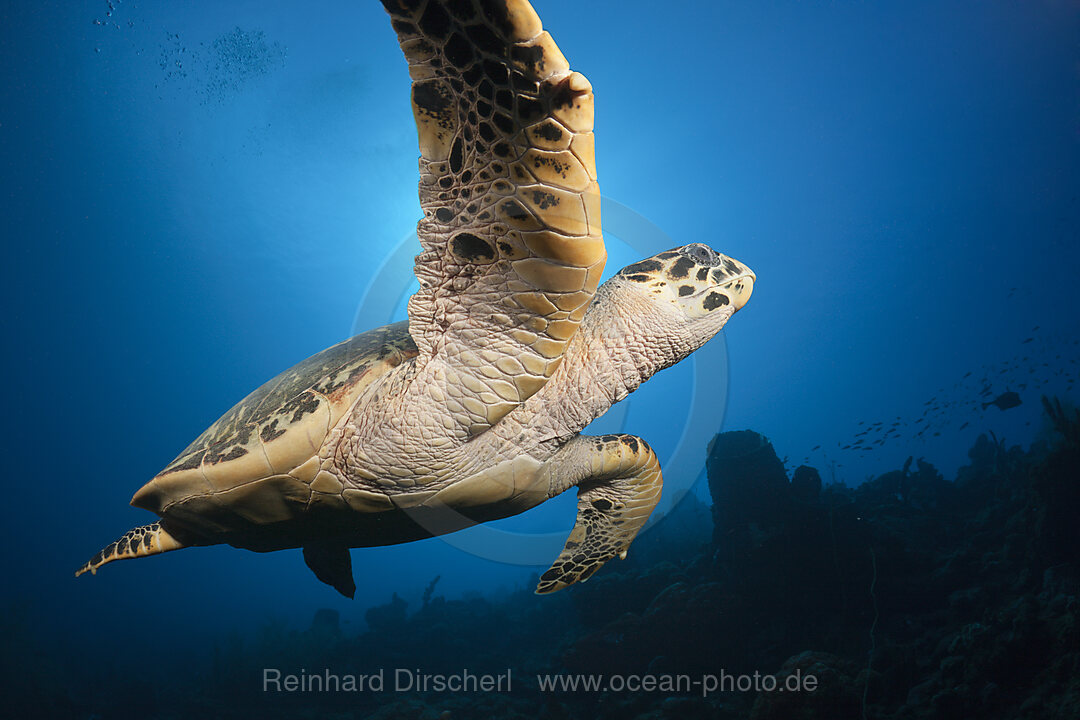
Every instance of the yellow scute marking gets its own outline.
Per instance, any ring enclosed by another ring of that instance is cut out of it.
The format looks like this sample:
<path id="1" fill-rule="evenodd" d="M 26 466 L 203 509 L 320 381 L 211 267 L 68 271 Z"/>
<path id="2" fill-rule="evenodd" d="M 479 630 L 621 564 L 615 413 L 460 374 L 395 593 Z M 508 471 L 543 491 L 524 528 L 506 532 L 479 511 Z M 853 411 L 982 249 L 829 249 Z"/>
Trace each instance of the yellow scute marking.
<path id="1" fill-rule="evenodd" d="M 221 493 L 215 497 L 223 505 L 242 517 L 256 524 L 266 524 L 290 520 L 303 512 L 310 494 L 305 484 L 288 475 L 275 475 Z"/>
<path id="2" fill-rule="evenodd" d="M 201 468 L 207 479 L 218 490 L 227 490 L 260 478 L 264 478 L 274 473 L 260 447 L 257 440 L 253 440 L 243 448 L 248 451 L 238 458 L 211 463 L 204 461 Z"/>
<path id="3" fill-rule="evenodd" d="M 532 493 L 540 463 L 529 457 L 523 457 L 500 463 L 477 474 L 456 482 L 440 491 L 422 504 L 438 508 L 439 504 L 461 509 L 492 504 L 525 493 Z"/>
<path id="4" fill-rule="evenodd" d="M 316 454 L 326 436 L 330 426 L 330 410 L 326 400 L 321 400 L 315 411 L 305 416 L 298 422 L 285 428 L 285 432 L 279 436 L 263 443 L 263 448 L 274 472 L 287 473 L 296 468 Z M 260 426 L 260 441 L 262 428 Z"/>

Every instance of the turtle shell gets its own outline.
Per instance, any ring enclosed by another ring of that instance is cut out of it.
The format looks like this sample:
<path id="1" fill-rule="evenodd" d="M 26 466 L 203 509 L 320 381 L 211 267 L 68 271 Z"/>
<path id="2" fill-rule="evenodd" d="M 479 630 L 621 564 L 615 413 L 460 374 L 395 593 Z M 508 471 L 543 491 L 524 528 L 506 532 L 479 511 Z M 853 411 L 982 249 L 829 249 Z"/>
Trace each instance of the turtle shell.
<path id="1" fill-rule="evenodd" d="M 364 390 L 385 373 L 418 354 L 405 321 L 362 333 L 317 354 L 272 379 L 243 399 L 200 435 L 179 456 L 133 496 L 131 505 L 153 511 L 200 536 L 227 534 L 252 525 L 268 525 L 294 519 L 311 496 L 311 483 L 320 470 L 318 452 L 330 433 Z"/>

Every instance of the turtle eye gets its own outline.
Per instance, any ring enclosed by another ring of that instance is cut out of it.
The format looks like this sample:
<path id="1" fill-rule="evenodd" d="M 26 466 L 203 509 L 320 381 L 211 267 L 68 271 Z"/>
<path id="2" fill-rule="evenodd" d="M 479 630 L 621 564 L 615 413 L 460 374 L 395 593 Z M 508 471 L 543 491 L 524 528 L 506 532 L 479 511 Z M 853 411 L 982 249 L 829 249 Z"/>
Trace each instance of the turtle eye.
<path id="1" fill-rule="evenodd" d="M 713 251 L 706 245 L 698 243 L 687 245 L 684 251 L 691 259 L 700 264 L 711 266 L 715 264 Z"/>

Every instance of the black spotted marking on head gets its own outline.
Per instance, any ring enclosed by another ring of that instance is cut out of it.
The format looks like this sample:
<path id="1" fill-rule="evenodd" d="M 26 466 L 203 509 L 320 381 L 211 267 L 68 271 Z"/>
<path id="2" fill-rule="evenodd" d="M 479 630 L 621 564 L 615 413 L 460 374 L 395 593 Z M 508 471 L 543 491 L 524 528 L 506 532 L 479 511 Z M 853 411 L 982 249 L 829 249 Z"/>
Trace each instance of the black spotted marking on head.
<path id="1" fill-rule="evenodd" d="M 668 271 L 669 277 L 676 279 L 684 278 L 688 276 L 689 270 L 696 264 L 693 260 L 684 256 L 678 258 L 672 265 Z"/>
<path id="2" fill-rule="evenodd" d="M 437 220 L 443 223 L 449 223 L 454 218 L 454 214 L 452 210 L 446 207 L 443 207 L 436 210 L 435 216 Z"/>
<path id="3" fill-rule="evenodd" d="M 632 436 L 624 436 L 622 439 L 623 444 L 624 444 L 633 452 L 638 452 L 638 442 L 636 438 Z"/>
<path id="4" fill-rule="evenodd" d="M 647 282 L 651 280 L 653 276 L 642 274 L 635 274 L 631 275 L 623 276 L 627 279 L 636 282 Z"/>
<path id="5" fill-rule="evenodd" d="M 653 259 L 646 259 L 623 268 L 620 273 L 627 275 L 638 273 L 646 273 L 659 271 L 662 267 L 661 263 Z"/>
<path id="6" fill-rule="evenodd" d="M 619 440 L 619 436 L 614 434 L 606 434 L 601 436 L 601 439 L 606 442 L 614 442 Z"/>
<path id="7" fill-rule="evenodd" d="M 715 291 L 708 294 L 703 301 L 703 308 L 710 311 L 723 306 L 728 305 L 730 301 L 726 295 Z"/>
<path id="8" fill-rule="evenodd" d="M 710 275 L 713 282 L 717 284 L 721 284 L 731 279 L 730 277 L 724 273 L 721 269 L 717 268 L 712 270 Z"/>
<path id="9" fill-rule="evenodd" d="M 450 170 L 456 174 L 461 171 L 463 164 L 463 157 L 464 151 L 462 138 L 460 136 L 454 140 L 449 158 L 449 162 Z"/>
<path id="10" fill-rule="evenodd" d="M 533 203 L 537 205 L 539 209 L 544 210 L 558 205 L 561 200 L 549 192 L 541 190 L 534 190 L 532 195 Z"/>
<path id="11" fill-rule="evenodd" d="M 678 291 L 679 295 L 683 297 L 693 294 L 695 290 L 694 286 L 688 285 L 680 285 Z"/>
<path id="12" fill-rule="evenodd" d="M 740 274 L 740 268 L 736 263 L 726 257 L 723 261 L 723 266 L 729 275 L 734 276 Z"/>
<path id="13" fill-rule="evenodd" d="M 701 267 L 697 272 L 696 276 L 697 280 L 702 281 L 706 281 L 708 277 L 709 272 L 709 268 L 705 267 Z"/>
<path id="14" fill-rule="evenodd" d="M 655 256 L 659 259 L 664 259 L 662 260 L 670 259 L 679 254 L 675 251 L 666 251 Z"/>
<path id="15" fill-rule="evenodd" d="M 487 240 L 468 232 L 460 232 L 451 239 L 451 249 L 454 255 L 467 261 L 482 264 L 486 264 L 494 261 L 496 254 L 495 250 Z"/>

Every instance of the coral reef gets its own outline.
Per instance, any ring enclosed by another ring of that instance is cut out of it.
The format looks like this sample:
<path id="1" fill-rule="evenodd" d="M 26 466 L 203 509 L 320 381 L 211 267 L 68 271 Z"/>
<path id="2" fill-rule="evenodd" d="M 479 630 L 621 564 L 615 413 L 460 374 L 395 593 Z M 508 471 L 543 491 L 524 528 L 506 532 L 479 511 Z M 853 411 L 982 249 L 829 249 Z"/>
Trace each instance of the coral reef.
<path id="1" fill-rule="evenodd" d="M 304 631 L 289 630 L 284 622 L 267 624 L 254 642 L 228 637 L 220 639 L 205 667 L 174 687 L 126 683 L 123 698 L 73 692 L 55 696 L 45 708 L 57 716 L 273 718 L 571 718 L 689 718 L 941 720 L 962 717 L 1025 719 L 1080 717 L 1080 477 L 1080 416 L 1046 399 L 1049 435 L 1026 452 L 992 436 L 979 436 L 955 480 L 946 480 L 927 460 L 918 457 L 855 488 L 824 483 L 814 467 L 798 466 L 790 478 L 767 438 L 751 431 L 718 434 L 710 445 L 707 465 L 711 510 L 691 493 L 636 541 L 626 562 L 611 562 L 588 583 L 541 599 L 527 586 L 497 600 L 474 595 L 452 600 L 436 594 L 437 577 L 430 581 L 415 612 L 394 592 L 385 605 L 367 609 L 365 631 L 345 631 L 336 611 L 321 610 Z M 370 674 L 374 668 L 422 668 L 427 673 L 514 673 L 513 692 L 399 692 L 276 694 L 261 693 L 258 678 L 262 668 L 332 668 L 335 673 Z M 786 693 L 769 687 L 656 690 L 543 691 L 537 673 L 636 676 L 770 675 L 779 683 L 814 677 L 814 687 Z M 26 633 L 9 614 L 6 633 L 13 647 L 25 646 Z M 41 702 L 48 679 L 25 671 L 26 685 Z M 15 667 L 13 650 L 4 660 Z"/>

